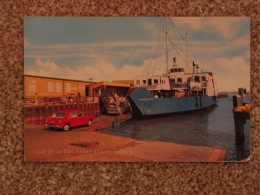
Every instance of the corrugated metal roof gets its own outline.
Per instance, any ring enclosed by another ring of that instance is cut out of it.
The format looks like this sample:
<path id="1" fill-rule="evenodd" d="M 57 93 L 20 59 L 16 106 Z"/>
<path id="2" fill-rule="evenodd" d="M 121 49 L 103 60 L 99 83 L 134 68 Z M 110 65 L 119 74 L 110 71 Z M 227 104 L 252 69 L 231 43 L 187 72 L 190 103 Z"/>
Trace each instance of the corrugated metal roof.
<path id="1" fill-rule="evenodd" d="M 44 76 L 30 75 L 24 74 L 24 77 L 30 77 L 43 78 L 48 79 L 63 80 L 69 81 L 84 82 L 92 83 L 96 83 L 98 82 L 90 81 L 76 80 L 72 79 L 60 78 L 48 77 Z"/>

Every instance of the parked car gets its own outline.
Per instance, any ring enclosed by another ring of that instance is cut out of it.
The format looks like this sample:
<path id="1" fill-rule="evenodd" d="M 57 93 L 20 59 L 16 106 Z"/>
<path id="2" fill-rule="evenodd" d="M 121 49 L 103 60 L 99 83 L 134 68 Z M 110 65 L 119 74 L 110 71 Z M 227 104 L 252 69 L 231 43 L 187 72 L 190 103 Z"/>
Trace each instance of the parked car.
<path id="1" fill-rule="evenodd" d="M 50 128 L 60 128 L 64 130 L 65 131 L 67 131 L 72 127 L 80 126 L 85 125 L 92 126 L 94 120 L 94 116 L 90 115 L 84 115 L 84 113 L 79 110 L 62 110 L 55 113 L 50 117 L 46 119 L 45 127 L 46 126 Z"/>

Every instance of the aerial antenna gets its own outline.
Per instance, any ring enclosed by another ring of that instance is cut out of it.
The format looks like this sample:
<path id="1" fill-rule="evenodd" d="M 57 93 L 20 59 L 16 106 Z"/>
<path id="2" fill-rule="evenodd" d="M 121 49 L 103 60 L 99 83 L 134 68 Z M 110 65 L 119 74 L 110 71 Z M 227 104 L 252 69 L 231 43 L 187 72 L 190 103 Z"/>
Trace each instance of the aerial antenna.
<path id="1" fill-rule="evenodd" d="M 166 17 L 166 66 L 167 64 L 166 74 L 168 74 L 168 17 Z"/>
<path id="2" fill-rule="evenodd" d="M 188 67 L 188 33 L 186 30 L 186 67 Z"/>

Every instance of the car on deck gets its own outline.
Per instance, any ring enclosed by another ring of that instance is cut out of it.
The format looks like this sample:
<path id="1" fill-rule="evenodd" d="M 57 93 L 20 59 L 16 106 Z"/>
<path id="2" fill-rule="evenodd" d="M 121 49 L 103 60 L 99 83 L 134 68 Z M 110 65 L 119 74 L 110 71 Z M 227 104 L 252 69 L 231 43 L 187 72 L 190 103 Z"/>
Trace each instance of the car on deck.
<path id="1" fill-rule="evenodd" d="M 52 115 L 53 116 L 47 118 L 45 122 L 45 126 L 50 128 L 51 129 L 57 128 L 58 129 L 62 129 L 65 131 L 71 130 L 69 129 L 72 127 L 82 126 L 85 125 L 92 126 L 94 120 L 94 116 L 90 115 L 85 115 L 82 111 L 78 110 L 60 110 L 62 111 L 58 111 Z"/>

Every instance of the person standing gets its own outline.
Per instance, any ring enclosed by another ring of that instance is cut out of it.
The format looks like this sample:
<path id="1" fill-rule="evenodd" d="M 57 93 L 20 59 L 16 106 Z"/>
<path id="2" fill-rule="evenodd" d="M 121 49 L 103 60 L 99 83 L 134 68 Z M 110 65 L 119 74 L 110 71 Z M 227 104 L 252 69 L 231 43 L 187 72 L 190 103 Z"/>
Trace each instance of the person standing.
<path id="1" fill-rule="evenodd" d="M 38 105 L 38 95 L 39 94 L 35 93 L 34 101 L 35 105 Z"/>

